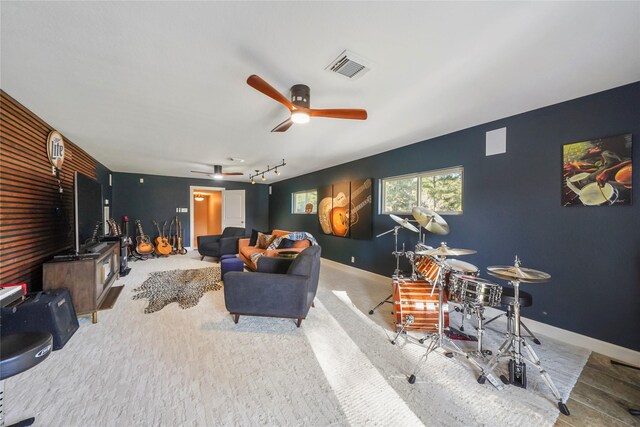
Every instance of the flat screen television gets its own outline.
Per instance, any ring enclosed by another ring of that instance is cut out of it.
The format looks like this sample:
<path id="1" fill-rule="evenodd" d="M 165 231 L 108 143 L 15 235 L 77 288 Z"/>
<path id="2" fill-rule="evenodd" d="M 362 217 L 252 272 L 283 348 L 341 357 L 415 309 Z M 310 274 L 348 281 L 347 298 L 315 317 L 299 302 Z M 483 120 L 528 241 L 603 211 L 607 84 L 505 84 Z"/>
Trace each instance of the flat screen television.
<path id="1" fill-rule="evenodd" d="M 74 181 L 75 232 L 75 249 L 77 253 L 84 253 L 89 251 L 99 242 L 95 241 L 91 241 L 97 224 L 100 224 L 97 235 L 99 237 L 104 235 L 103 229 L 104 225 L 103 210 L 103 194 L 102 184 L 91 178 L 79 172 L 75 172 Z"/>

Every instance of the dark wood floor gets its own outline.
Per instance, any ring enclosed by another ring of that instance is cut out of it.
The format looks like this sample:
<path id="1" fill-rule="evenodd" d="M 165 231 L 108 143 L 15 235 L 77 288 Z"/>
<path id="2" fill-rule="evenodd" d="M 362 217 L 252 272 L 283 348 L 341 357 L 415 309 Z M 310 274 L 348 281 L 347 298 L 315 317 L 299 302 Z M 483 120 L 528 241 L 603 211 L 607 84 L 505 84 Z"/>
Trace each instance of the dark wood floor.
<path id="1" fill-rule="evenodd" d="M 571 393 L 567 406 L 572 414 L 568 416 L 560 415 L 555 425 L 559 427 L 573 426 L 577 427 L 590 426 L 604 426 L 608 427 L 623 426 L 640 426 L 640 417 L 633 416 L 628 412 L 629 408 L 640 409 L 640 370 L 610 364 L 610 358 L 596 353 L 592 353 Z"/>

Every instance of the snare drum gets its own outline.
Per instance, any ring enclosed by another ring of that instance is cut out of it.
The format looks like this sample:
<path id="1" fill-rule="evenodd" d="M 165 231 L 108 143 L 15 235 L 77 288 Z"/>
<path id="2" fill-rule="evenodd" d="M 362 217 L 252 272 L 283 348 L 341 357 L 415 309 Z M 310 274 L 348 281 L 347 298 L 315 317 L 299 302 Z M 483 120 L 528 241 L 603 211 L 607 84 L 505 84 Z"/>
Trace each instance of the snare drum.
<path id="1" fill-rule="evenodd" d="M 393 280 L 393 286 L 394 290 L 393 297 L 396 319 L 396 329 L 398 332 L 406 321 L 406 315 L 413 315 L 414 321 L 405 327 L 405 330 L 416 330 L 430 332 L 437 332 L 439 314 L 438 310 L 439 302 L 439 290 L 436 286 L 433 295 L 431 295 L 432 285 L 428 282 L 424 280 L 413 281 L 401 278 Z M 448 329 L 449 323 L 449 315 L 446 294 L 443 294 L 444 323 L 444 327 Z"/>
<path id="2" fill-rule="evenodd" d="M 449 298 L 454 302 L 468 304 L 472 306 L 496 306 L 500 305 L 502 291 L 502 287 L 498 285 L 478 277 L 468 276 L 464 275 L 452 274 L 449 281 Z"/>
<path id="3" fill-rule="evenodd" d="M 436 260 L 428 256 L 418 256 L 415 261 L 415 269 L 420 275 L 422 277 L 432 284 L 434 284 L 440 270 L 436 262 Z"/>

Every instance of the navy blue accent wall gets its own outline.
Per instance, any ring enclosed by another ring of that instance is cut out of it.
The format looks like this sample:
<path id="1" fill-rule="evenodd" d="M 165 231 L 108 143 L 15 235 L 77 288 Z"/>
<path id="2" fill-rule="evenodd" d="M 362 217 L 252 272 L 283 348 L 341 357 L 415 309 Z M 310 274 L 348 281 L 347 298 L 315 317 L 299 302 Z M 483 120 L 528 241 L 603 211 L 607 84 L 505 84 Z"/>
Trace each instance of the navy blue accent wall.
<path id="1" fill-rule="evenodd" d="M 266 185 L 242 183 L 225 181 L 215 181 L 208 179 L 196 179 L 129 173 L 117 173 L 112 173 L 113 191 L 113 216 L 117 221 L 121 222 L 123 216 L 128 216 L 130 221 L 130 236 L 136 235 L 135 220 L 140 219 L 145 233 L 151 236 L 156 236 L 157 232 L 153 224 L 154 219 L 162 226 L 163 221 L 167 221 L 167 234 L 170 220 L 178 214 L 184 230 L 184 245 L 189 247 L 190 237 L 190 213 L 176 213 L 176 208 L 190 208 L 190 186 L 221 187 L 230 190 L 245 190 L 245 196 L 246 228 L 250 234 L 251 228 L 264 229 L 268 228 L 268 189 Z M 140 178 L 144 178 L 144 184 L 139 182 Z"/>
<path id="2" fill-rule="evenodd" d="M 270 205 L 270 227 L 311 232 L 323 247 L 323 257 L 390 277 L 395 267 L 393 234 L 362 241 L 322 235 L 316 215 L 291 215 L 291 193 L 337 182 L 368 177 L 374 178 L 374 236 L 396 225 L 388 216 L 376 214 L 379 198 L 379 178 L 460 165 L 464 167 L 464 214 L 445 217 L 452 231 L 446 236 L 427 235 L 427 243 L 436 247 L 443 239 L 452 247 L 475 249 L 477 254 L 459 258 L 480 267 L 482 277 L 501 284 L 505 283 L 486 274 L 486 266 L 512 264 L 517 253 L 524 266 L 544 271 L 552 275 L 551 282 L 540 284 L 522 284 L 522 289 L 533 294 L 534 305 L 523 310 L 525 316 L 555 326 L 640 351 L 640 308 L 640 209 L 638 169 L 640 146 L 640 82 L 499 120 L 274 184 Z M 560 202 L 562 154 L 562 144 L 632 132 L 634 141 L 634 204 L 630 206 L 595 207 L 562 207 Z M 485 132 L 507 126 L 507 153 L 485 157 Z M 413 250 L 417 241 L 417 235 L 401 229 L 398 241 Z M 400 268 L 411 271 L 404 260 Z"/>
<path id="3" fill-rule="evenodd" d="M 109 200 L 110 213 L 113 218 L 113 208 L 112 191 L 113 187 L 109 185 L 109 175 L 113 173 L 106 167 L 100 163 L 96 161 L 96 178 L 99 183 L 102 184 L 103 198 L 103 208 L 104 206 L 104 199 Z"/>

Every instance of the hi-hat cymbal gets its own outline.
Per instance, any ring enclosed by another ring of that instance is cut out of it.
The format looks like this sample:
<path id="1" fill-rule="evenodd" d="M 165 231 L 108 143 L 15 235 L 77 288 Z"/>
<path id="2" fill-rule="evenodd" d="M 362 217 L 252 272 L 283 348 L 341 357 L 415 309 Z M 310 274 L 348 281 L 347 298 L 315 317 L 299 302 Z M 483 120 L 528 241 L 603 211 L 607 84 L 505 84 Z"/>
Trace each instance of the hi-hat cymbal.
<path id="1" fill-rule="evenodd" d="M 449 233 L 449 228 L 447 223 L 440 215 L 433 211 L 429 209 L 422 207 L 414 207 L 412 210 L 412 214 L 413 216 L 419 224 L 429 231 L 435 234 L 441 235 L 445 235 Z"/>
<path id="2" fill-rule="evenodd" d="M 390 214 L 391 219 L 392 219 L 400 225 L 405 228 L 416 233 L 418 233 L 419 231 L 420 230 L 413 225 L 406 219 L 404 219 L 392 214 Z"/>
<path id="3" fill-rule="evenodd" d="M 552 277 L 548 274 L 537 270 L 515 266 L 489 266 L 487 269 L 489 274 L 495 277 L 510 281 L 517 281 L 531 283 L 539 283 L 548 281 Z"/>
<path id="4" fill-rule="evenodd" d="M 434 249 L 416 252 L 417 255 L 425 255 L 434 257 L 447 256 L 459 256 L 473 254 L 478 252 L 474 250 L 464 249 L 449 248 L 444 241 L 440 247 Z"/>

